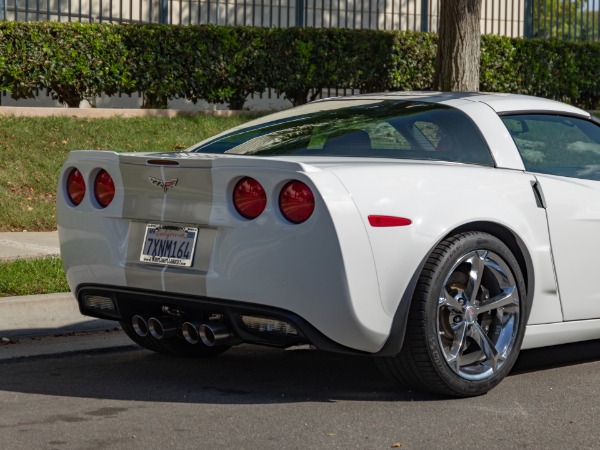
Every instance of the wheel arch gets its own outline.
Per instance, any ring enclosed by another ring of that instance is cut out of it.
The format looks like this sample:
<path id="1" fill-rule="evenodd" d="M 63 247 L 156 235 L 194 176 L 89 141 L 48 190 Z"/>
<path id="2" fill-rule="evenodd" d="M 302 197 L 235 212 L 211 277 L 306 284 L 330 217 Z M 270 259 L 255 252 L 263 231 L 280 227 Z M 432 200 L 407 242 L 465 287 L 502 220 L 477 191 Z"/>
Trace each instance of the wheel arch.
<path id="1" fill-rule="evenodd" d="M 495 237 L 504 243 L 516 258 L 524 278 L 527 290 L 526 295 L 525 321 L 527 322 L 532 308 L 535 283 L 535 277 L 531 255 L 522 239 L 514 232 L 508 228 L 495 222 L 483 221 L 476 221 L 461 225 L 451 230 L 439 239 L 426 254 L 413 274 L 395 313 L 389 337 L 382 348 L 375 356 L 392 356 L 399 353 L 403 345 L 408 315 L 412 301 L 415 287 L 425 264 L 431 252 L 441 242 L 449 237 L 466 232 L 485 232 Z"/>

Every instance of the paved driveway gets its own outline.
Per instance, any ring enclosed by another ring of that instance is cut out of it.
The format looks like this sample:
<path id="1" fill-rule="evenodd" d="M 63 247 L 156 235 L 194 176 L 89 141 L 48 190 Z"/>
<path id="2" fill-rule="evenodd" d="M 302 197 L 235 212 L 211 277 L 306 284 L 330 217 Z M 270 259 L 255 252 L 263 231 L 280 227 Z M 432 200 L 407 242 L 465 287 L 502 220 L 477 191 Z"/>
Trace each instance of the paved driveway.
<path id="1" fill-rule="evenodd" d="M 445 400 L 399 389 L 382 377 L 369 359 L 327 354 L 314 351 L 290 351 L 240 346 L 215 359 L 193 360 L 163 356 L 129 346 L 53 355 L 50 347 L 44 356 L 0 361 L 0 427 L 3 443 L 14 449 L 46 448 L 67 449 L 112 448 L 247 448 L 251 449 L 364 448 L 475 448 L 598 448 L 600 435 L 600 344 L 596 342 L 559 349 L 524 352 L 516 371 L 486 396 L 463 400 Z M 550 365 L 540 365 L 539 360 L 547 358 L 551 356 Z M 103 333 L 82 339 L 102 339 Z M 23 349 L 30 344 L 22 340 Z M 64 346 L 65 338 L 57 338 Z"/>

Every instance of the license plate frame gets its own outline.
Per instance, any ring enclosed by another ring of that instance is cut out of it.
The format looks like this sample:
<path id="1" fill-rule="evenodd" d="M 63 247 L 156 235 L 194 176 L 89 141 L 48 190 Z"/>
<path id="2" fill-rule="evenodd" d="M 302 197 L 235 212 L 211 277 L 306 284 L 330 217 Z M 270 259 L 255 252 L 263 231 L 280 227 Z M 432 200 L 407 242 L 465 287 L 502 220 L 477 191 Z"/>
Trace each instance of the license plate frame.
<path id="1" fill-rule="evenodd" d="M 177 226 L 170 226 L 159 224 L 147 224 L 146 227 L 140 255 L 140 261 L 144 263 L 177 267 L 191 267 L 193 263 L 199 230 L 199 227 Z"/>

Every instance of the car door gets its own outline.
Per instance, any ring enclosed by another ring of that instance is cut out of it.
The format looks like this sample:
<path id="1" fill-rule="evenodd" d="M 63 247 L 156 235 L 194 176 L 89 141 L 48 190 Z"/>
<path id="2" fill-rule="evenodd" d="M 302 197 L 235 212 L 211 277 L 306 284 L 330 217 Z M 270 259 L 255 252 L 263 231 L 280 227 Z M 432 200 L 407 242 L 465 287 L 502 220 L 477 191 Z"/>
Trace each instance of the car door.
<path id="1" fill-rule="evenodd" d="M 502 117 L 520 152 L 527 170 L 536 176 L 541 201 L 545 204 L 552 249 L 564 320 L 569 321 L 600 317 L 600 253 L 600 125 L 584 118 L 566 116 L 554 114 L 532 114 L 506 115 Z"/>

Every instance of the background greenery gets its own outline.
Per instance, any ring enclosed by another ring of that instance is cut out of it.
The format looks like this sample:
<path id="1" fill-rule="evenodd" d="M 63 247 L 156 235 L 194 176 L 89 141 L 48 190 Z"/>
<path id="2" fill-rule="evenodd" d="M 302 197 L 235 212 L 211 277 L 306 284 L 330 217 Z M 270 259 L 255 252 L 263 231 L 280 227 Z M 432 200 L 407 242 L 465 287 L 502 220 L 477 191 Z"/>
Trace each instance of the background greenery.
<path id="1" fill-rule="evenodd" d="M 362 92 L 431 89 L 438 35 L 418 32 L 340 29 L 223 27 L 215 26 L 119 25 L 44 22 L 40 23 L 0 22 L 0 90 L 8 91 L 16 98 L 32 97 L 39 89 L 46 89 L 67 106 L 77 106 L 82 99 L 91 99 L 103 92 L 110 95 L 143 92 L 145 107 L 166 107 L 169 99 L 182 98 L 228 104 L 231 109 L 241 109 L 248 94 L 261 93 L 267 88 L 272 88 L 296 106 L 311 100 L 324 88 L 358 89 Z M 600 98 L 600 43 L 536 39 L 516 39 L 483 34 L 481 58 L 481 90 L 510 92 L 542 96 L 564 101 L 587 108 L 597 108 Z"/>
<path id="2" fill-rule="evenodd" d="M 249 120 L 251 116 L 232 117 L 188 116 L 172 118 L 147 117 L 143 118 L 83 119 L 50 117 L 46 118 L 18 118 L 6 116 L 1 118 L 0 137 L 0 191 L 0 231 L 51 231 L 56 229 L 55 206 L 57 184 L 59 171 L 70 150 L 83 149 L 96 149 L 120 151 L 170 151 L 184 149 L 205 138 Z"/>

